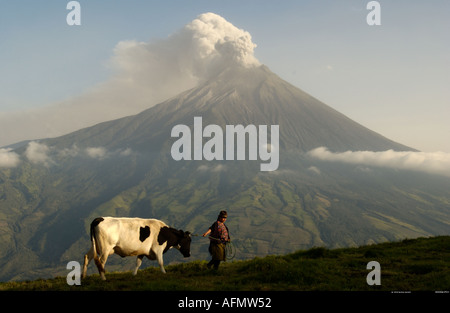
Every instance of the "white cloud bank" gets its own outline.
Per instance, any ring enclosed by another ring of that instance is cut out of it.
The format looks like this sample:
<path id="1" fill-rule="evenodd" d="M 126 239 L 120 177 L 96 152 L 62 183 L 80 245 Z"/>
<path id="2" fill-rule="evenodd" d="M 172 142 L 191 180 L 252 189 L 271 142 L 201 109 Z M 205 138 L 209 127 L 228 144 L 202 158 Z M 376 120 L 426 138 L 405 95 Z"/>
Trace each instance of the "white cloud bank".
<path id="1" fill-rule="evenodd" d="M 395 169 L 410 170 L 442 175 L 450 177 L 450 153 L 440 152 L 424 152 L 402 151 L 401 152 L 390 150 L 378 152 L 368 151 L 349 151 L 337 153 L 331 152 L 325 147 L 319 147 L 308 152 L 308 155 L 314 158 L 319 159 L 324 161 L 337 162 L 370 166 L 382 167 Z"/>
<path id="2" fill-rule="evenodd" d="M 198 171 L 205 172 L 221 172 L 226 170 L 226 165 L 220 164 L 219 164 L 215 166 L 201 165 L 197 168 Z"/>
<path id="3" fill-rule="evenodd" d="M 107 151 L 105 148 L 101 147 L 90 147 L 85 149 L 88 156 L 94 159 L 103 160 L 107 155 Z"/>
<path id="4" fill-rule="evenodd" d="M 14 152 L 12 152 L 12 149 L 0 149 L 0 168 L 9 168 L 16 167 L 20 162 L 20 160 L 19 155 Z"/>
<path id="5" fill-rule="evenodd" d="M 25 150 L 25 155 L 30 162 L 36 164 L 43 164 L 44 166 L 48 166 L 53 163 L 53 162 L 49 156 L 49 151 L 50 151 L 49 147 L 44 144 L 41 144 L 37 142 L 30 142 L 27 147 L 26 152 Z"/>
<path id="6" fill-rule="evenodd" d="M 248 67 L 260 65 L 254 54 L 254 44 L 249 33 L 236 27 L 220 16 L 213 13 L 206 13 L 199 16 L 179 31 L 162 40 L 150 42 L 141 42 L 133 40 L 119 42 L 114 49 L 109 65 L 114 73 L 110 79 L 94 87 L 83 95 L 42 108 L 27 111 L 0 113 L 0 147 L 20 141 L 54 137 L 108 120 L 138 113 L 183 91 L 192 88 L 232 64 Z"/>
<path id="7" fill-rule="evenodd" d="M 21 163 L 22 159 L 26 159 L 33 164 L 46 166 L 47 167 L 55 165 L 58 165 L 58 160 L 66 158 L 71 158 L 80 157 L 102 161 L 110 157 L 128 157 L 136 153 L 131 149 L 129 148 L 110 151 L 103 147 L 90 147 L 83 149 L 79 149 L 75 144 L 70 148 L 59 149 L 49 147 L 45 144 L 34 141 L 28 143 L 27 147 L 22 156 L 22 157 L 11 149 L 0 149 L 0 169 L 5 168 L 12 168 L 16 167 Z"/>

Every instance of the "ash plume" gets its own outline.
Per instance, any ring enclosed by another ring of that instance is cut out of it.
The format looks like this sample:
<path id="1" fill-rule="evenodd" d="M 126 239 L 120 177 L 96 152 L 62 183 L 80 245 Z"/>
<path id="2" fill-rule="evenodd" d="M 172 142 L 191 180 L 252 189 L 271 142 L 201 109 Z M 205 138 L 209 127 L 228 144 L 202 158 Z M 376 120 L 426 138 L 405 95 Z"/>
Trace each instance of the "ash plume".
<path id="1" fill-rule="evenodd" d="M 20 141 L 60 136 L 67 133 L 105 121 L 136 114 L 185 90 L 192 88 L 218 74 L 225 68 L 232 66 L 241 66 L 248 67 L 260 65 L 253 52 L 256 46 L 252 41 L 249 33 L 236 27 L 219 15 L 212 13 L 203 13 L 180 30 L 164 39 L 146 42 L 133 40 L 121 41 L 115 46 L 113 55 L 107 66 L 114 72 L 108 80 L 93 87 L 82 95 L 40 108 L 14 112 L 0 112 L 0 147 Z"/>

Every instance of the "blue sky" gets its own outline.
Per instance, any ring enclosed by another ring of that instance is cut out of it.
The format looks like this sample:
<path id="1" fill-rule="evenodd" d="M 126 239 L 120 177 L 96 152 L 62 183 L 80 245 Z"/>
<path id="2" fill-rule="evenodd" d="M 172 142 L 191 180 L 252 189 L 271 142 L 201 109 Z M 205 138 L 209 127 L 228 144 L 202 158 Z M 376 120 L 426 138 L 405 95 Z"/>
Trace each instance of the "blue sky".
<path id="1" fill-rule="evenodd" d="M 126 40 L 149 41 L 163 39 L 180 29 L 202 13 L 213 12 L 220 15 L 237 27 L 248 31 L 257 45 L 254 56 L 281 77 L 365 126 L 391 139 L 424 151 L 450 151 L 450 91 L 448 87 L 450 80 L 450 1 L 443 0 L 421 1 L 413 0 L 381 1 L 381 26 L 368 26 L 366 21 L 368 1 L 355 0 L 333 1 L 275 1 L 253 0 L 201 1 L 81 0 L 81 26 L 67 26 L 66 21 L 66 0 L 37 1 L 25 0 L 15 1 L 0 1 L 0 116 L 33 108 L 48 106 L 83 93 L 111 76 L 110 59 L 118 42 Z"/>

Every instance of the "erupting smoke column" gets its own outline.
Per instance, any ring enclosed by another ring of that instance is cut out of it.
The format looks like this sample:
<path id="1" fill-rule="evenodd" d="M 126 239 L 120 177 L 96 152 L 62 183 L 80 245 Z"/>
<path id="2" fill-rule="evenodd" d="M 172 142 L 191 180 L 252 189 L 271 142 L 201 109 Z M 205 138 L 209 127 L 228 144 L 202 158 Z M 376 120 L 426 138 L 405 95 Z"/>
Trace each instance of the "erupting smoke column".
<path id="1" fill-rule="evenodd" d="M 253 67 L 260 64 L 254 56 L 255 45 L 252 41 L 249 33 L 236 27 L 217 14 L 207 13 L 200 15 L 180 30 L 164 39 L 150 42 L 128 41 L 120 41 L 114 49 L 114 54 L 109 63 L 113 73 L 109 80 L 99 84 L 84 94 L 46 107 L 33 110 L 0 114 L 0 146 L 25 140 L 59 136 L 100 122 L 138 113 L 179 93 L 194 87 L 220 73 L 223 69 L 233 66 Z"/>

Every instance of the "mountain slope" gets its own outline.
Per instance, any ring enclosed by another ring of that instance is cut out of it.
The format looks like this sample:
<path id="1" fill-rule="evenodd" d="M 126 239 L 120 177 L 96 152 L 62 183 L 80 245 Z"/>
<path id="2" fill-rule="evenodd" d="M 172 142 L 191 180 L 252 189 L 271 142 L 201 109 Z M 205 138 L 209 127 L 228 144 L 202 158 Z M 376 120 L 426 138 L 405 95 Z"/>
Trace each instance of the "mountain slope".
<path id="1" fill-rule="evenodd" d="M 359 150 L 381 151 L 390 149 L 399 150 L 413 150 L 408 147 L 394 142 L 362 126 L 278 77 L 265 66 L 250 68 L 236 66 L 229 68 L 203 85 L 185 92 L 137 115 L 105 123 L 48 141 L 48 145 L 100 145 L 110 148 L 120 147 L 126 145 L 139 150 L 148 148 L 150 144 L 157 144 L 167 140 L 170 135 L 167 130 L 178 124 L 193 125 L 193 116 L 202 116 L 204 125 L 212 124 L 225 125 L 280 125 L 280 145 L 286 149 L 294 149 L 304 152 L 320 146 L 325 146 L 334 151 Z"/>
<path id="2" fill-rule="evenodd" d="M 139 114 L 103 123 L 63 136 L 38 142 L 47 158 L 26 160 L 27 146 L 17 148 L 15 152 L 22 156 L 23 162 L 16 168 L 0 170 L 0 213 L 3 218 L 0 240 L 0 279 L 27 279 L 39 276 L 48 276 L 62 271 L 69 260 L 82 260 L 82 256 L 89 248 L 88 225 L 93 218 L 103 215 L 148 217 L 162 219 L 172 226 L 200 234 L 208 228 L 222 209 L 229 210 L 229 227 L 240 258 L 290 252 L 314 246 L 340 247 L 422 236 L 447 234 L 450 224 L 450 179 L 420 173 L 364 168 L 351 165 L 327 163 L 308 157 L 307 151 L 324 145 L 332 151 L 363 150 L 413 150 L 367 129 L 283 80 L 263 66 L 249 68 L 232 66 L 199 87 L 184 92 Z M 280 166 L 275 172 L 260 172 L 260 160 L 229 161 L 174 161 L 171 155 L 171 146 L 178 138 L 171 138 L 171 129 L 180 123 L 192 129 L 195 116 L 202 116 L 203 126 L 215 124 L 225 129 L 225 125 L 280 125 Z M 192 245 L 193 259 L 207 259 L 207 241 Z M 111 266 L 127 264 L 135 261 L 112 259 Z M 174 254 L 165 261 L 179 258 Z"/>

